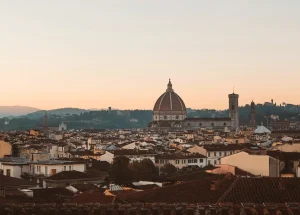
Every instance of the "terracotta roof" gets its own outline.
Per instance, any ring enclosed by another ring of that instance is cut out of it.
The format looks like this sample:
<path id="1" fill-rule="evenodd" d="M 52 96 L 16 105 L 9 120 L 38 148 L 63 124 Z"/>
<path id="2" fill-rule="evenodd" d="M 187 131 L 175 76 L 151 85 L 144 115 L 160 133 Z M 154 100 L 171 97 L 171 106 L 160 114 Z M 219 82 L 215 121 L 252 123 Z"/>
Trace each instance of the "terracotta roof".
<path id="1" fill-rule="evenodd" d="M 85 192 L 74 197 L 72 201 L 71 199 L 71 202 L 76 203 L 82 204 L 87 203 L 93 203 L 108 204 L 113 203 L 113 202 L 115 198 L 114 196 L 106 196 L 103 192 L 99 191 L 93 191 L 89 192 Z"/>
<path id="2" fill-rule="evenodd" d="M 278 178 L 265 177 L 261 178 L 237 178 L 233 185 L 231 189 L 220 198 L 219 203 L 255 203 L 275 203 L 296 202 L 300 202 L 300 178 Z"/>
<path id="3" fill-rule="evenodd" d="M 147 204 L 138 203 L 130 204 L 115 204 L 113 205 L 105 202 L 102 204 L 95 204 L 94 199 L 90 199 L 92 203 L 83 201 L 90 204 L 79 204 L 83 202 L 64 204 L 10 204 L 6 202 L 0 205 L 0 214 L 9 214 L 13 215 L 18 214 L 34 214 L 38 215 L 53 214 L 109 214 L 107 215 L 116 214 L 128 214 L 132 215 L 145 214 L 173 214 L 179 215 L 184 214 L 188 215 L 199 214 L 203 215 L 206 214 L 243 215 L 265 215 L 269 214 L 298 215 L 300 207 L 298 203 L 280 204 L 247 204 L 242 205 L 226 204 L 220 205 L 202 204 L 198 205 L 194 204 L 168 204 L 160 202 L 161 203 Z"/>
<path id="4" fill-rule="evenodd" d="M 97 178 L 96 176 L 92 175 L 86 173 L 73 170 L 74 171 L 63 171 L 54 175 L 51 176 L 45 179 L 50 180 L 57 180 L 55 181 L 64 180 L 81 179 L 83 179 Z"/>
<path id="5" fill-rule="evenodd" d="M 215 190 L 211 190 L 211 184 L 213 180 L 209 178 L 204 178 L 204 179 L 196 181 L 189 182 L 181 184 L 168 186 L 151 190 L 147 190 L 140 192 L 119 196 L 119 200 L 126 202 L 147 202 L 151 203 L 154 202 L 177 203 L 183 202 L 192 203 L 200 203 L 208 202 L 213 203 L 217 201 L 229 187 L 233 183 L 234 179 L 233 178 L 229 179 L 225 178 L 220 182 L 220 186 Z"/>
<path id="6" fill-rule="evenodd" d="M 208 151 L 228 151 L 237 150 L 241 150 L 247 147 L 245 146 L 247 145 L 241 144 L 227 144 L 229 145 L 221 144 L 213 144 L 209 145 L 205 145 L 202 147 Z"/>
<path id="7" fill-rule="evenodd" d="M 300 152 L 284 152 L 276 150 L 277 151 L 267 151 L 267 155 L 271 156 L 272 157 L 283 161 L 288 160 L 295 161 L 299 161 L 300 159 Z"/>
<path id="8" fill-rule="evenodd" d="M 169 178 L 168 179 L 172 181 L 192 181 L 201 180 L 206 178 L 207 179 L 219 180 L 224 178 L 224 175 L 216 174 L 211 174 L 204 171 L 199 171 L 195 172 L 189 173 L 173 176 Z"/>
<path id="9" fill-rule="evenodd" d="M 36 186 L 36 183 L 22 179 L 11 177 L 0 174 L 0 187 L 31 187 Z"/>

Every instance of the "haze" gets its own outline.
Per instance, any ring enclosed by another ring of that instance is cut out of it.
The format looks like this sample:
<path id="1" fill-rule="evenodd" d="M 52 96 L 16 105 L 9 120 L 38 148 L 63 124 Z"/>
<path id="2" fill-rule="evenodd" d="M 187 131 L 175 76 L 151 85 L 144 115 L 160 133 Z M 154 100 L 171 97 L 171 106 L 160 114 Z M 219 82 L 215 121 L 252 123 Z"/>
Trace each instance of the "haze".
<path id="1" fill-rule="evenodd" d="M 240 105 L 250 103 L 252 99 L 257 103 L 273 99 L 278 103 L 283 102 L 299 104 L 300 78 L 300 1 L 264 0 L 207 1 L 195 0 L 184 1 L 180 0 L 116 1 L 42 0 L 0 0 L 0 67 L 1 89 L 0 105 L 23 105 L 46 109 L 65 107 L 92 108 L 101 108 L 110 106 L 122 109 L 152 109 L 157 98 L 165 91 L 168 79 L 172 79 L 174 89 L 184 100 L 187 107 L 224 109 L 228 107 L 227 97 L 234 85 L 236 93 L 240 94 Z"/>

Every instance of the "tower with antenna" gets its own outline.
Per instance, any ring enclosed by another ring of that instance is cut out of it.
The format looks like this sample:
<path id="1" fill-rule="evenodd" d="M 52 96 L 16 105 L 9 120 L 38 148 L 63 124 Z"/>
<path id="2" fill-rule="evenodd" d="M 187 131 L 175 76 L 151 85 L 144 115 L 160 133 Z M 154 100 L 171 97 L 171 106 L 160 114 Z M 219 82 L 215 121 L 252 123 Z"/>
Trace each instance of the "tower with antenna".
<path id="1" fill-rule="evenodd" d="M 238 105 L 239 95 L 234 92 L 234 87 L 233 89 L 233 93 L 228 95 L 229 99 L 229 116 L 231 119 L 231 125 L 233 129 L 235 129 L 239 127 L 239 120 Z"/>

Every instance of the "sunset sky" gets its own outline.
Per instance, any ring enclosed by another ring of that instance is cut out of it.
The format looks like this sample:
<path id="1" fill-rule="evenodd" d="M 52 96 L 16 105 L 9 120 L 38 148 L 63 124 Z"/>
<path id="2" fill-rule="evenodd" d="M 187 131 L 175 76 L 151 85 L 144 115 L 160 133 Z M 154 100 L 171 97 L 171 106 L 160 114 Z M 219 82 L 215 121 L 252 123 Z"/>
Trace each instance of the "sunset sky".
<path id="1" fill-rule="evenodd" d="M 300 104 L 300 0 L 229 0 L 223 1 L 201 0 L 72 0 L 0 0 L 0 105 L 21 105 L 47 109 L 68 107 L 89 108 L 105 108 L 110 107 L 124 109 L 152 109 L 156 100 L 166 89 L 169 77 L 171 78 L 174 89 L 183 99 L 187 107 L 224 109 L 228 107 L 228 93 L 232 93 L 233 85 L 240 98 L 240 106 L 251 102 L 252 98 L 257 103 L 273 100 L 277 102 Z"/>

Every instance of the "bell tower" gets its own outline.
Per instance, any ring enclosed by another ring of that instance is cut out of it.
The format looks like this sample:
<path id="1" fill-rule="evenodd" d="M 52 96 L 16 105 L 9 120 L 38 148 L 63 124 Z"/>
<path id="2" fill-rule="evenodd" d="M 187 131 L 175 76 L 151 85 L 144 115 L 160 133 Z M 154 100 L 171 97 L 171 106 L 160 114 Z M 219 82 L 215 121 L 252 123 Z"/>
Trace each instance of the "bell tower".
<path id="1" fill-rule="evenodd" d="M 239 120 L 238 105 L 239 95 L 234 93 L 228 95 L 229 99 L 229 116 L 231 119 L 231 125 L 233 129 L 235 129 L 239 127 Z"/>

